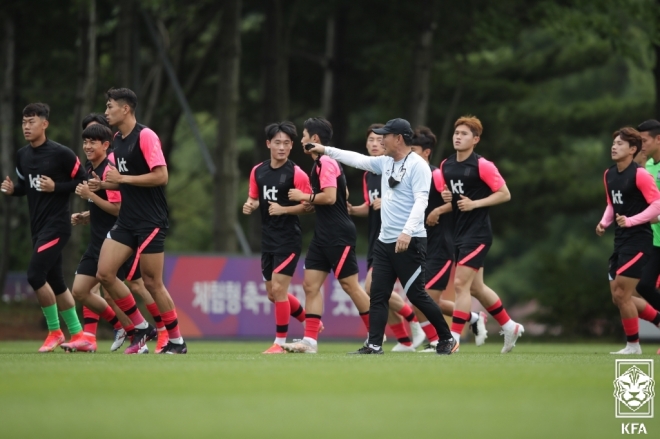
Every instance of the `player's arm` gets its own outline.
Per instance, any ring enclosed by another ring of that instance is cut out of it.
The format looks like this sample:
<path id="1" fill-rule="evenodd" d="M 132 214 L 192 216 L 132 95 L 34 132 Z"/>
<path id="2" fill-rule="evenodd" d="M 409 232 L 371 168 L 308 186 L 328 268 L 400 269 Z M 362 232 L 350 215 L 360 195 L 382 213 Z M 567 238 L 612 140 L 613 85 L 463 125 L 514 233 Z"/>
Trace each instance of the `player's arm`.
<path id="1" fill-rule="evenodd" d="M 369 210 L 369 204 L 365 202 L 365 203 L 362 204 L 358 206 L 353 206 L 349 204 L 349 214 L 354 215 L 352 216 L 364 217 L 368 216 Z"/>
<path id="2" fill-rule="evenodd" d="M 638 214 L 631 217 L 617 216 L 616 220 L 620 227 L 631 227 L 650 222 L 655 219 L 660 215 L 660 192 L 657 187 L 653 178 L 645 169 L 641 167 L 637 169 L 636 182 L 637 187 L 643 195 L 646 201 L 649 205 L 645 210 Z"/>
<path id="3" fill-rule="evenodd" d="M 124 184 L 142 187 L 154 187 L 165 186 L 168 182 L 168 171 L 166 165 L 160 165 L 155 167 L 148 173 L 141 175 L 121 175 L 118 170 L 110 165 L 107 166 L 111 167 L 106 176 L 106 182 L 120 185 Z"/>
<path id="4" fill-rule="evenodd" d="M 478 163 L 479 167 L 479 174 L 482 181 L 487 184 L 493 193 L 487 197 L 479 200 L 472 200 L 462 195 L 457 202 L 458 208 L 462 211 L 470 211 L 474 209 L 494 206 L 502 203 L 507 202 L 511 199 L 511 195 L 505 182 L 498 170 L 493 163 L 482 158 L 480 158 Z"/>
<path id="5" fill-rule="evenodd" d="M 452 212 L 453 208 L 452 209 L 452 204 L 448 202 L 432 210 L 429 214 L 426 219 L 426 224 L 430 226 L 434 226 L 438 224 L 439 218 L 441 215 L 446 214 Z"/>
<path id="6" fill-rule="evenodd" d="M 71 220 L 71 224 L 75 226 L 78 225 L 85 225 L 89 224 L 90 220 L 90 211 L 83 211 L 85 212 L 76 213 L 72 214 Z"/>
<path id="7" fill-rule="evenodd" d="M 15 169 L 18 179 L 15 185 L 8 175 L 5 179 L 0 185 L 0 188 L 5 195 L 18 196 L 24 196 L 26 193 L 26 187 L 25 180 L 24 176 L 20 167 L 20 151 L 16 155 L 16 161 L 17 165 Z"/>
<path id="8" fill-rule="evenodd" d="M 76 154 L 72 151 L 67 149 L 66 153 L 62 154 L 62 166 L 71 177 L 70 181 L 60 182 L 53 182 L 48 176 L 41 176 L 41 190 L 45 192 L 51 192 L 49 189 L 48 181 L 44 182 L 44 180 L 49 180 L 52 182 L 53 186 L 52 192 L 63 193 L 72 193 L 76 191 L 77 186 L 85 180 L 85 172 Z"/>
<path id="9" fill-rule="evenodd" d="M 370 157 L 355 152 L 342 150 L 334 147 L 328 147 L 318 144 L 312 144 L 316 146 L 310 150 L 304 152 L 309 153 L 324 154 L 340 162 L 352 167 L 372 172 L 376 174 L 382 174 L 382 164 L 385 158 L 386 157 Z"/>

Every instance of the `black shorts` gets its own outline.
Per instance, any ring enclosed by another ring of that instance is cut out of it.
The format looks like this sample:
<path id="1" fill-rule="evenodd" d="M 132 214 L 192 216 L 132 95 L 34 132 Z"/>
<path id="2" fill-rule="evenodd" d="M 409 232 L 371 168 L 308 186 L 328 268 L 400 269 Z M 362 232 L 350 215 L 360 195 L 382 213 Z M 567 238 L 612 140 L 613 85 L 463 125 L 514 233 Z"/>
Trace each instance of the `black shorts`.
<path id="1" fill-rule="evenodd" d="M 107 238 L 111 239 L 127 246 L 134 250 L 139 260 L 139 254 L 155 254 L 164 252 L 164 242 L 166 235 L 167 229 L 153 228 L 129 230 L 115 224 L 112 229 L 108 232 Z"/>
<path id="2" fill-rule="evenodd" d="M 316 245 L 312 241 L 306 255 L 304 269 L 316 270 L 328 273 L 332 270 L 334 272 L 336 279 L 342 279 L 357 274 L 359 271 L 354 246 L 330 246 L 324 247 Z"/>
<path id="3" fill-rule="evenodd" d="M 479 243 L 467 243 L 463 244 L 456 245 L 456 256 L 457 266 L 466 266 L 478 270 L 483 267 L 487 255 L 490 248 L 491 244 Z"/>
<path id="4" fill-rule="evenodd" d="M 430 290 L 436 290 L 443 291 L 446 289 L 449 282 L 453 260 L 444 258 L 436 258 L 432 259 L 427 259 L 426 264 L 426 277 L 428 280 L 425 286 L 425 289 Z"/>
<path id="5" fill-rule="evenodd" d="M 28 282 L 35 291 L 48 283 L 56 296 L 67 291 L 67 287 L 65 283 L 62 268 L 62 252 L 64 247 L 70 238 L 70 234 L 54 230 L 50 231 L 46 230 L 32 237 L 33 249 L 27 272 Z"/>
<path id="6" fill-rule="evenodd" d="M 98 269 L 98 255 L 95 256 L 95 253 L 88 248 L 81 258 L 75 274 L 78 275 L 83 275 L 92 277 L 96 277 Z M 140 274 L 139 264 L 135 265 L 135 259 L 135 255 L 132 255 L 120 268 L 117 273 L 117 277 L 122 281 L 126 280 L 134 265 L 135 269 L 129 280 L 136 280 L 141 278 L 141 272 Z"/>
<path id="7" fill-rule="evenodd" d="M 262 274 L 264 281 L 271 281 L 273 272 L 291 277 L 294 275 L 300 255 L 299 251 L 289 253 L 262 253 L 261 262 Z"/>
<path id="8" fill-rule="evenodd" d="M 640 279 L 644 268 L 650 257 L 649 252 L 641 251 L 636 251 L 624 248 L 613 253 L 609 259 L 608 276 L 610 281 L 614 280 L 617 276 L 622 276 L 636 279 Z"/>

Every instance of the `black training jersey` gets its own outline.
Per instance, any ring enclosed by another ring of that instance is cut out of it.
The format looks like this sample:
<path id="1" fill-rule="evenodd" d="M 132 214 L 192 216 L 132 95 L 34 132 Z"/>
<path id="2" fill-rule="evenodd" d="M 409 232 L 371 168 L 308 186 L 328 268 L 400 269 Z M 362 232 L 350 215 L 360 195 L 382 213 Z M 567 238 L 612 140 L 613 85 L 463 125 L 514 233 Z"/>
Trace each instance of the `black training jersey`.
<path id="1" fill-rule="evenodd" d="M 69 203 L 70 194 L 74 192 L 78 184 L 86 178 L 77 155 L 69 148 L 47 139 L 45 143 L 36 148 L 29 145 L 24 146 L 16 154 L 16 170 L 18 179 L 14 192 L 15 196 L 27 195 L 30 217 L 31 232 L 33 237 L 45 230 L 58 232 L 64 234 L 71 234 Z M 42 192 L 40 185 L 40 176 L 47 176 L 55 182 L 55 192 Z"/>
<path id="2" fill-rule="evenodd" d="M 368 258 L 372 258 L 372 251 L 380 233 L 381 223 L 381 213 L 380 209 L 374 211 L 373 203 L 376 199 L 381 198 L 381 175 L 366 171 L 363 178 L 363 188 L 364 202 L 369 205 L 368 218 Z"/>
<path id="3" fill-rule="evenodd" d="M 427 232 L 427 258 L 450 259 L 454 259 L 454 242 L 453 238 L 454 228 L 453 213 L 451 212 L 440 215 L 437 226 L 429 226 L 425 224 Z M 442 178 L 442 173 L 440 169 L 431 165 L 432 179 L 431 187 L 429 193 L 428 204 L 425 213 L 425 220 L 433 210 L 445 204 L 441 195 L 444 185 Z"/>
<path id="4" fill-rule="evenodd" d="M 346 191 L 346 179 L 342 169 L 337 161 L 325 155 L 321 155 L 319 159 L 315 161 L 311 174 L 311 186 L 314 194 L 321 193 L 326 187 L 336 187 L 336 202 L 331 205 L 321 205 L 315 204 L 316 216 L 315 232 L 312 242 L 319 246 L 356 246 L 356 228 L 348 213 Z"/>
<path id="5" fill-rule="evenodd" d="M 619 227 L 616 221 L 616 215 L 625 216 L 629 218 L 642 212 L 654 201 L 660 199 L 660 194 L 652 176 L 642 167 L 633 161 L 625 170 L 619 172 L 615 164 L 604 172 L 604 181 L 608 204 L 613 210 L 613 221 L 615 225 L 615 250 L 625 247 L 632 247 L 636 250 L 643 250 L 646 246 L 651 247 L 653 238 L 651 226 L 648 222 L 630 227 Z"/>
<path id="6" fill-rule="evenodd" d="M 98 257 L 103 243 L 108 233 L 115 224 L 117 217 L 105 211 L 90 200 L 89 202 L 90 220 L 90 231 L 91 237 L 89 245 L 94 254 Z M 94 173 L 105 181 L 106 175 L 110 168 L 107 163 L 114 161 L 112 152 L 109 157 L 105 159 L 94 169 L 92 163 L 88 161 L 85 166 L 87 173 L 87 178 L 92 180 Z M 114 203 L 121 203 L 121 191 L 100 189 L 94 193 L 104 200 Z"/>
<path id="7" fill-rule="evenodd" d="M 492 244 L 492 232 L 488 207 L 480 208 L 465 212 L 461 212 L 458 208 L 457 203 L 461 195 L 473 200 L 486 198 L 504 186 L 505 182 L 494 164 L 473 152 L 466 160 L 459 162 L 455 153 L 441 163 L 442 179 L 442 188 L 445 184 L 453 195 L 452 202 L 454 221 L 454 239 L 456 246 L 468 243 Z"/>
<path id="8" fill-rule="evenodd" d="M 271 161 L 267 160 L 255 166 L 252 170 L 249 183 L 249 198 L 258 199 L 262 222 L 262 253 L 301 253 L 302 241 L 300 222 L 297 215 L 286 215 L 270 216 L 269 211 L 269 202 L 274 202 L 282 206 L 294 206 L 300 202 L 289 200 L 288 193 L 290 189 L 296 188 L 306 193 L 311 193 L 308 175 L 293 162 L 289 160 L 279 168 L 272 168 Z"/>
<path id="9" fill-rule="evenodd" d="M 147 174 L 157 167 L 166 165 L 159 138 L 150 128 L 137 123 L 132 132 L 123 139 L 120 132 L 116 134 L 113 141 L 113 149 L 117 170 L 123 175 L 137 176 Z M 122 202 L 122 207 L 117 222 L 119 226 L 133 230 L 145 228 L 168 228 L 168 208 L 164 190 L 164 186 L 152 187 L 142 187 L 123 183 L 120 187 Z"/>

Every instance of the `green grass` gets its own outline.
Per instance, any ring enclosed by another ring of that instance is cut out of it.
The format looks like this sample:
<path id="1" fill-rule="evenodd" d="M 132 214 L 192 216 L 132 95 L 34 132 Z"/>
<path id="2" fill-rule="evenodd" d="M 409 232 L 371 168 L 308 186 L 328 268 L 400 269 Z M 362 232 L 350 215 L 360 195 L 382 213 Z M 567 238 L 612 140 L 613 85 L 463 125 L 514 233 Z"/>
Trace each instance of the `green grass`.
<path id="1" fill-rule="evenodd" d="M 320 355 L 261 355 L 268 342 L 190 342 L 188 356 L 128 355 L 107 352 L 110 342 L 100 342 L 101 354 L 37 354 L 38 342 L 0 342 L 0 437 L 5 438 L 264 438 L 508 438 L 620 438 L 622 420 L 615 419 L 613 394 L 614 358 L 608 353 L 623 346 L 599 344 L 536 344 L 523 339 L 511 355 L 499 355 L 500 341 L 491 340 L 483 347 L 463 346 L 460 353 L 446 358 L 431 354 L 396 354 L 388 352 L 383 356 L 347 356 L 359 343 L 322 343 Z M 643 420 L 650 437 L 660 436 L 660 412 L 655 419 Z M 654 346 L 646 344 L 644 358 L 656 358 Z"/>

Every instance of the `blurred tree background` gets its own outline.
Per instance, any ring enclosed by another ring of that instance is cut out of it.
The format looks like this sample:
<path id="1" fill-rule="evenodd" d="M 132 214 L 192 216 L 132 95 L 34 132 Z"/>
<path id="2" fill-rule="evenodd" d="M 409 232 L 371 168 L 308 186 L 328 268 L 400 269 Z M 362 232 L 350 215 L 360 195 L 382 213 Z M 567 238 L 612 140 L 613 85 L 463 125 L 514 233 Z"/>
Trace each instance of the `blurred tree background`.
<path id="1" fill-rule="evenodd" d="M 461 1 L 421 0 L 329 0 L 322 2 L 299 0 L 114 0 L 35 0 L 28 2 L 5 0 L 0 7 L 0 154 L 2 173 L 14 177 L 14 152 L 24 144 L 20 128 L 21 110 L 28 102 L 45 101 L 52 107 L 49 137 L 81 153 L 80 120 L 88 111 L 104 112 L 105 91 L 111 87 L 130 87 L 139 94 L 138 120 L 158 132 L 171 172 L 167 190 L 172 219 L 166 251 L 240 253 L 236 223 L 244 230 L 253 252 L 259 252 L 259 218 L 239 215 L 252 165 L 268 156 L 262 127 L 268 123 L 289 118 L 301 130 L 305 118 L 322 115 L 334 123 L 333 145 L 365 153 L 366 126 L 400 116 L 432 128 L 440 140 L 432 160 L 436 165 L 451 152 L 452 122 L 462 114 L 475 114 L 486 128 L 476 152 L 497 163 L 511 190 L 512 202 L 491 210 L 496 239 L 488 261 L 487 282 L 511 304 L 537 300 L 541 309 L 538 320 L 562 327 L 565 334 L 581 335 L 620 332 L 617 309 L 611 304 L 606 276 L 607 260 L 612 247 L 612 234 L 599 240 L 593 232 L 605 205 L 601 174 L 610 164 L 608 151 L 614 129 L 660 116 L 660 0 L 467 0 Z M 3 197 L 0 206 L 0 286 L 7 271 L 24 271 L 31 250 L 25 200 Z M 72 274 L 87 238 L 84 230 L 77 230 L 67 250 L 67 271 Z M 361 172 L 347 167 L 351 203 L 361 203 Z M 297 144 L 291 158 L 308 172 L 312 163 Z M 355 219 L 359 229 L 358 253 L 366 253 L 366 221 Z M 305 246 L 313 232 L 314 217 L 304 216 Z M 184 95 L 192 117 L 188 119 L 180 97 Z M 84 208 L 73 200 L 74 209 Z"/>

